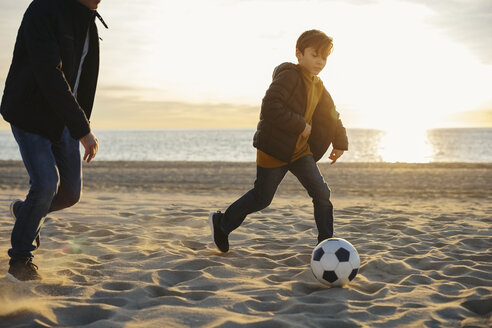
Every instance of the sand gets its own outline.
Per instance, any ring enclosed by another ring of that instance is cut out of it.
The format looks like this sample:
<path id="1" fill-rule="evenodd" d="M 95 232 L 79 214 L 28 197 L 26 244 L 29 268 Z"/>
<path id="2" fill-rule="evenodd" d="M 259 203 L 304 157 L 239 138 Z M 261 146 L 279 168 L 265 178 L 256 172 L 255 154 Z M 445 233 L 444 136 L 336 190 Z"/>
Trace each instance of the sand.
<path id="1" fill-rule="evenodd" d="M 27 187 L 27 176 L 20 161 L 0 161 L 0 261 L 0 327 L 346 327 L 490 327 L 492 323 L 492 164 L 374 164 L 352 163 L 322 164 L 321 169 L 332 190 L 335 213 L 335 236 L 349 240 L 357 249 L 361 258 L 361 270 L 351 284 L 343 288 L 328 288 L 318 284 L 310 270 L 310 255 L 316 242 L 311 200 L 290 173 L 279 188 L 278 194 L 269 208 L 249 216 L 243 225 L 230 236 L 231 251 L 224 256 L 212 246 L 207 217 L 211 210 L 223 209 L 251 187 L 255 176 L 255 163 L 94 162 L 84 168 L 84 192 L 81 202 L 70 209 L 50 214 L 41 232 L 41 246 L 34 259 L 43 278 L 41 282 L 15 284 L 6 279 L 12 220 L 9 216 L 8 205 L 12 199 L 24 197 Z"/>

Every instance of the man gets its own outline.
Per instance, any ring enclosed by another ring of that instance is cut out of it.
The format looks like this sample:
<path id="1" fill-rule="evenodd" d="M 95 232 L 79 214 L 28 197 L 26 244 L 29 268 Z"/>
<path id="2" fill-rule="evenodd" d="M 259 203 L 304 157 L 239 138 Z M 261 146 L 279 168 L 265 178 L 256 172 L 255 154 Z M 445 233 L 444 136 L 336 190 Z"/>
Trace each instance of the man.
<path id="1" fill-rule="evenodd" d="M 99 143 L 91 130 L 89 120 L 93 105 L 99 66 L 99 39 L 95 20 L 97 16 L 107 28 L 96 10 L 101 0 L 34 0 L 26 11 L 19 29 L 11 65 L 6 81 L 0 111 L 5 120 L 9 122 L 30 179 L 30 189 L 24 201 L 14 200 L 9 208 L 15 223 L 11 237 L 11 247 L 8 251 L 10 258 L 7 278 L 14 281 L 39 280 L 38 267 L 32 262 L 33 256 L 32 252 L 39 247 L 39 234 L 43 219 L 48 213 L 75 205 L 80 198 L 82 183 L 82 170 L 79 141 L 85 149 L 83 160 L 90 162 L 96 155 Z"/>

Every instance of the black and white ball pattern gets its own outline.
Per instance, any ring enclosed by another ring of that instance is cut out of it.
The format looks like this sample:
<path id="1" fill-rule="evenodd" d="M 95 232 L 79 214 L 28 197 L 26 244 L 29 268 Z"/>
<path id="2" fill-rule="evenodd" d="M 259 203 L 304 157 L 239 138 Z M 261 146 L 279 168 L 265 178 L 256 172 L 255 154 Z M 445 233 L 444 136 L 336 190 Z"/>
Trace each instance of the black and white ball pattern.
<path id="1" fill-rule="evenodd" d="M 326 285 L 331 286 L 342 286 L 347 284 L 354 279 L 357 274 L 360 267 L 360 258 L 354 246 L 344 239 L 336 238 L 331 238 L 323 241 L 316 246 L 312 253 L 311 262 L 311 268 L 313 273 L 317 280 Z"/>

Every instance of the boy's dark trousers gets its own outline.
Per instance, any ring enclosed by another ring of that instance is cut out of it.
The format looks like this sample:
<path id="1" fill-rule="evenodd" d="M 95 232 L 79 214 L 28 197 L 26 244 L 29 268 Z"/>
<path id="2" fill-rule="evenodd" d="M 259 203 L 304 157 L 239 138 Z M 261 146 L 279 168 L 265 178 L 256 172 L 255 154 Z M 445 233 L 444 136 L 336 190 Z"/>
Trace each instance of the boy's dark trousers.
<path id="1" fill-rule="evenodd" d="M 330 200 L 330 190 L 323 178 L 312 156 L 305 156 L 285 166 L 274 168 L 264 168 L 257 165 L 257 177 L 253 188 L 228 207 L 221 222 L 221 227 L 224 232 L 228 234 L 240 226 L 248 214 L 261 210 L 270 205 L 278 186 L 284 177 L 287 171 L 291 171 L 299 180 L 313 200 L 314 208 L 314 215 L 318 231 L 318 242 L 333 236 L 333 206 Z"/>

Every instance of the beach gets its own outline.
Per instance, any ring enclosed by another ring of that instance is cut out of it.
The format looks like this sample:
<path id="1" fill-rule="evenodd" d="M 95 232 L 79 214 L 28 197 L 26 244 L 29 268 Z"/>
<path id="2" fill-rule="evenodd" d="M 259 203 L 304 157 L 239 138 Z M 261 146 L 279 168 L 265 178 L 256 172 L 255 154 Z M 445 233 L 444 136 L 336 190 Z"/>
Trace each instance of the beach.
<path id="1" fill-rule="evenodd" d="M 352 163 L 320 164 L 320 168 L 331 190 L 335 213 L 335 237 L 346 239 L 356 247 L 361 259 L 361 268 L 355 279 L 345 288 L 330 288 L 319 285 L 310 270 L 310 257 L 317 241 L 311 199 L 290 172 L 281 184 L 271 205 L 266 210 L 249 215 L 243 225 L 230 235 L 231 252 L 222 255 L 212 244 L 208 220 L 209 211 L 222 210 L 252 187 L 255 177 L 256 163 L 206 162 L 98 162 L 84 164 L 84 189 L 81 201 L 72 208 L 49 214 L 41 231 L 41 247 L 35 254 L 35 260 L 43 281 L 15 284 L 6 279 L 12 222 L 8 208 L 13 199 L 25 197 L 29 180 L 21 161 L 0 161 L 0 327 L 446 327 L 491 327 L 492 318 L 492 164 L 433 163 L 429 164 Z"/>

